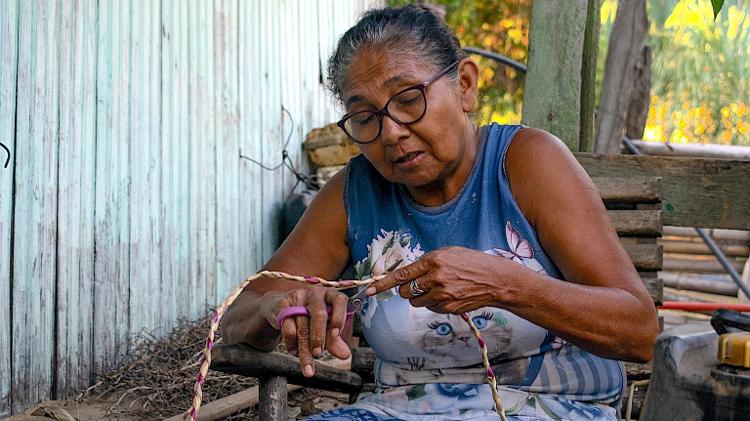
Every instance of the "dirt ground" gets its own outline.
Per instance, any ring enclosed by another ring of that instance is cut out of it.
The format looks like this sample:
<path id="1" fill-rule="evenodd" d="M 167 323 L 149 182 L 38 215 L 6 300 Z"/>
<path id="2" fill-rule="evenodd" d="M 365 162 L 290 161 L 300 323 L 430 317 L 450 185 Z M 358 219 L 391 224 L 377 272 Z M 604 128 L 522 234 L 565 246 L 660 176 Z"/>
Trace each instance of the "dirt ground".
<path id="1" fill-rule="evenodd" d="M 67 412 L 76 421 L 101 420 L 126 421 L 152 420 L 163 419 L 158 416 L 149 417 L 121 411 L 127 405 L 138 401 L 125 402 L 121 400 L 118 406 L 115 399 L 103 399 L 90 397 L 79 400 L 56 400 L 46 401 L 18 415 L 3 419 L 3 421 L 39 421 L 48 420 L 71 421 L 65 417 Z M 349 395 L 306 388 L 289 393 L 289 403 L 288 416 L 290 420 L 300 419 L 314 414 L 341 406 L 347 405 Z M 228 421 L 249 420 L 254 421 L 258 420 L 257 405 L 244 411 L 220 419 Z M 55 413 L 58 408 L 66 412 Z"/>

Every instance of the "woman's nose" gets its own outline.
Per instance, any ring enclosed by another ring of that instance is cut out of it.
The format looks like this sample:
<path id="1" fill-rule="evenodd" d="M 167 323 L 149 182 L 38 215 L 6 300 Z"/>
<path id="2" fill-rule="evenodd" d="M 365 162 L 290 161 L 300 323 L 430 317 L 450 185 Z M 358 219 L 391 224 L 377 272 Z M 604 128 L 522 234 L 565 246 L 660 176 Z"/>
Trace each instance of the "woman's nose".
<path id="1" fill-rule="evenodd" d="M 409 136 L 409 128 L 404 124 L 399 123 L 395 121 L 389 116 L 385 115 L 382 120 L 381 141 L 385 146 L 398 144 L 403 139 Z"/>

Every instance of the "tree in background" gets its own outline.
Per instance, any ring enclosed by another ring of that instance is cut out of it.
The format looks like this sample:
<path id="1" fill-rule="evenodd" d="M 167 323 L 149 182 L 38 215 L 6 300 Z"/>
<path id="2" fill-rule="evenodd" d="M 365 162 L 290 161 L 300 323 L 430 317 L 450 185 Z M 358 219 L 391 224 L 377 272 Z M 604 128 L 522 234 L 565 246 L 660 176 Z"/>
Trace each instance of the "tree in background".
<path id="1" fill-rule="evenodd" d="M 651 102 L 644 138 L 650 141 L 682 143 L 716 143 L 750 145 L 750 0 L 726 0 L 715 18 L 711 0 L 648 0 L 648 13 L 651 24 L 648 42 L 653 51 Z M 527 60 L 531 0 L 484 1 L 480 0 L 434 0 L 427 2 L 445 7 L 447 24 L 456 32 L 463 46 L 475 46 L 499 53 L 522 62 Z M 480 67 L 478 122 L 520 123 L 523 94 L 523 75 L 510 68 L 485 58 L 474 56 Z M 617 0 L 603 0 L 601 8 L 601 24 L 596 83 L 598 91 L 603 75 L 609 36 L 616 14 Z M 390 0 L 389 5 L 396 6 L 420 2 L 407 0 Z"/>

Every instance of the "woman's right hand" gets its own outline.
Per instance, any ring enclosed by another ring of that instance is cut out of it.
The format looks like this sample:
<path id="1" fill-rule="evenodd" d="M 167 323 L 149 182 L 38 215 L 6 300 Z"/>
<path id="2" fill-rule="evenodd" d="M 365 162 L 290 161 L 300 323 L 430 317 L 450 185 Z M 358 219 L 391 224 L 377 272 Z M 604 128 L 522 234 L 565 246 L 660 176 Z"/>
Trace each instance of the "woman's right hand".
<path id="1" fill-rule="evenodd" d="M 304 286 L 292 290 L 266 293 L 261 301 L 262 313 L 269 324 L 279 330 L 288 351 L 293 355 L 298 355 L 300 360 L 300 366 L 304 376 L 309 377 L 314 375 L 313 358 L 321 355 L 324 348 L 336 358 L 345 359 L 350 356 L 350 349 L 341 336 L 346 321 L 348 297 L 335 289 L 317 286 Z M 308 309 L 310 316 L 296 316 L 287 318 L 282 322 L 282 326 L 277 326 L 277 317 L 286 307 L 303 306 Z M 326 305 L 331 306 L 332 310 L 329 317 Z"/>

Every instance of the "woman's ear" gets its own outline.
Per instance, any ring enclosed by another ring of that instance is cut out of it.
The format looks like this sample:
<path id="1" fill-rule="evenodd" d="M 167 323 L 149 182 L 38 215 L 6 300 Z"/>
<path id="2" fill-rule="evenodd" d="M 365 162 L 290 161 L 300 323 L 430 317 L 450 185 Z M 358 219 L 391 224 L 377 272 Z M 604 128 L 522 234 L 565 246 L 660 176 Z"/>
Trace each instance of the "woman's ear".
<path id="1" fill-rule="evenodd" d="M 478 66 L 469 57 L 461 61 L 458 65 L 459 81 L 461 92 L 461 100 L 463 111 L 467 113 L 472 112 L 476 106 L 478 91 Z"/>

